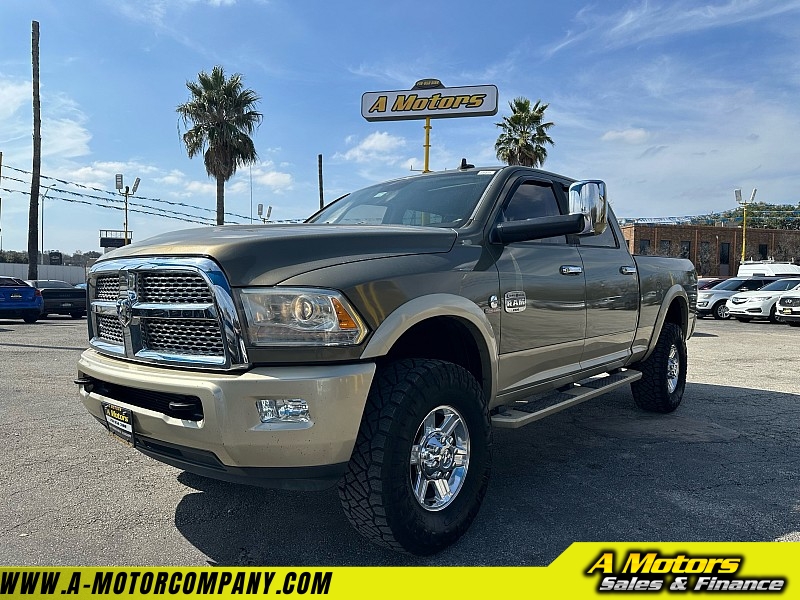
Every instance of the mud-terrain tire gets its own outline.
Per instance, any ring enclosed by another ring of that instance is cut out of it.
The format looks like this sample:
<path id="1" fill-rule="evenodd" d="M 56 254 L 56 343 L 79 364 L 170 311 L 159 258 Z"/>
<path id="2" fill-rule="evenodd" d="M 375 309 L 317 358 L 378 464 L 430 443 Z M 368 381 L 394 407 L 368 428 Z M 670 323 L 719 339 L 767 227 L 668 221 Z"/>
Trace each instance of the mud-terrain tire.
<path id="1" fill-rule="evenodd" d="M 685 387 L 687 362 L 687 351 L 681 328 L 676 324 L 668 322 L 664 324 L 653 352 L 647 359 L 632 368 L 642 371 L 642 378 L 632 383 L 631 387 L 634 400 L 637 406 L 646 411 L 662 413 L 669 413 L 675 410 L 681 402 Z"/>
<path id="2" fill-rule="evenodd" d="M 371 541 L 388 548 L 420 555 L 432 555 L 455 542 L 467 529 L 477 514 L 487 489 L 491 465 L 491 427 L 487 408 L 481 388 L 472 375 L 462 367 L 445 361 L 425 359 L 404 359 L 390 364 L 379 370 L 370 392 L 354 450 L 346 474 L 339 483 L 339 496 L 346 516 L 357 531 Z"/>

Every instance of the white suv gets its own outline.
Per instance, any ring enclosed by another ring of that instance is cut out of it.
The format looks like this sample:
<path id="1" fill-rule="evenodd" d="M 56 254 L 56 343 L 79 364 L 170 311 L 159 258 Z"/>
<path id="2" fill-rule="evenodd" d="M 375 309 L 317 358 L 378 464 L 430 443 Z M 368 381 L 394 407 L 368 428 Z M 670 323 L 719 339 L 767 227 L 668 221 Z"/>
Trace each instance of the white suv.
<path id="1" fill-rule="evenodd" d="M 729 319 L 730 315 L 726 302 L 731 297 L 740 292 L 758 290 L 770 283 L 783 278 L 762 276 L 760 277 L 737 277 L 728 279 L 709 289 L 699 291 L 697 300 L 696 311 L 699 318 L 710 315 L 717 319 Z"/>
<path id="2" fill-rule="evenodd" d="M 776 305 L 781 295 L 788 291 L 800 289 L 800 276 L 773 281 L 757 291 L 738 292 L 727 300 L 726 306 L 730 315 L 740 321 L 746 322 L 756 319 L 768 319 L 772 322 L 777 322 L 776 313 Z"/>

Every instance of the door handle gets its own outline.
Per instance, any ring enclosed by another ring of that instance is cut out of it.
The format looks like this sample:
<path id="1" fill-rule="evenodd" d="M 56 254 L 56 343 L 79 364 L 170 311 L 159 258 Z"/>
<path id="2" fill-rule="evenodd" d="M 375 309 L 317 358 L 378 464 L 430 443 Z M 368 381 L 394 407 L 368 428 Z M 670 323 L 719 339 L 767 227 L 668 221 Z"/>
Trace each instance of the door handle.
<path id="1" fill-rule="evenodd" d="M 560 268 L 560 273 L 563 275 L 578 275 L 582 273 L 584 269 L 580 266 L 570 265 L 562 265 Z"/>
<path id="2" fill-rule="evenodd" d="M 637 268 L 634 266 L 621 266 L 619 270 L 621 274 L 626 275 L 635 275 L 637 272 Z"/>

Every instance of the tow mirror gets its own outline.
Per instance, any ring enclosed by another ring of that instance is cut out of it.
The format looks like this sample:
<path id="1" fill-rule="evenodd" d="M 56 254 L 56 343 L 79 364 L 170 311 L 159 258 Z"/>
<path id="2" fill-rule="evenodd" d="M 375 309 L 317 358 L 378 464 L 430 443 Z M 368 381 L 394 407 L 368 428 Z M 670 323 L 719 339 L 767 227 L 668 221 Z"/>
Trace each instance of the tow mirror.
<path id="1" fill-rule="evenodd" d="M 598 180 L 583 180 L 571 184 L 569 190 L 569 214 L 582 214 L 584 218 L 584 229 L 577 235 L 598 235 L 603 233 L 607 227 L 608 217 L 606 189 L 605 182 Z"/>

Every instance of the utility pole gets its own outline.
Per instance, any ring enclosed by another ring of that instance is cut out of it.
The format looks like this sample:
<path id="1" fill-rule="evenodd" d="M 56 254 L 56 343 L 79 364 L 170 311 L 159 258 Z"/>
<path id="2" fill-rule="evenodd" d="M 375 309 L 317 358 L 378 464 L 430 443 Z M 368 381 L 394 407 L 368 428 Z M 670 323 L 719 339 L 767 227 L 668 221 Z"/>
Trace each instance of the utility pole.
<path id="1" fill-rule="evenodd" d="M 33 280 L 38 279 L 38 262 L 37 258 L 38 248 L 38 222 L 39 212 L 38 207 L 41 170 L 41 106 L 39 88 L 40 79 L 39 58 L 39 21 L 32 21 L 32 46 L 33 94 L 33 164 L 31 180 L 28 232 L 28 279 Z"/>
<path id="2" fill-rule="evenodd" d="M 319 191 L 319 198 L 320 210 L 324 207 L 323 184 L 323 155 L 319 153 L 318 158 L 318 169 Z"/>

